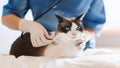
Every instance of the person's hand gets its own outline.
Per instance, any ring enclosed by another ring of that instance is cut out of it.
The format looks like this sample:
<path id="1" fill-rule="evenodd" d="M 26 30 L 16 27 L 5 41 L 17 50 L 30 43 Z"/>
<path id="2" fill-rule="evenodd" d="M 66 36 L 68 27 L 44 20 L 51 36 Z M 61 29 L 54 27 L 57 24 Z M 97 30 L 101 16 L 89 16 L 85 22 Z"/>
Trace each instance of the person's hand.
<path id="1" fill-rule="evenodd" d="M 30 32 L 31 41 L 33 46 L 33 47 L 37 47 L 44 46 L 52 42 L 52 38 L 53 38 L 55 33 L 53 32 L 52 31 L 49 35 L 46 29 L 40 24 L 34 21 L 27 20 L 23 19 L 22 18 L 19 22 L 19 29 L 24 32 Z"/>
<path id="2" fill-rule="evenodd" d="M 93 37 L 94 34 L 92 34 L 87 30 L 84 31 L 85 42 L 88 42 L 89 41 L 91 37 Z"/>

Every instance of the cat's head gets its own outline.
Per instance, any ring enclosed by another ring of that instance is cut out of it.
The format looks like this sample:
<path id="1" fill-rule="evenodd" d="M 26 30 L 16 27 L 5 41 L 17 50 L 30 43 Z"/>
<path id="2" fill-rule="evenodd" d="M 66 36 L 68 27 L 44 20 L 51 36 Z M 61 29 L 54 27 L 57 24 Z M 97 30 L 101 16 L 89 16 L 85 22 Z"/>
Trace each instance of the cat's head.
<path id="1" fill-rule="evenodd" d="M 58 32 L 66 33 L 67 34 L 72 38 L 73 38 L 77 37 L 78 33 L 81 33 L 81 37 L 84 31 L 84 27 L 81 19 L 83 15 L 82 13 L 80 16 L 79 16 L 75 18 L 66 18 L 56 14 L 56 16 L 58 20 L 59 24 L 58 25 Z"/>

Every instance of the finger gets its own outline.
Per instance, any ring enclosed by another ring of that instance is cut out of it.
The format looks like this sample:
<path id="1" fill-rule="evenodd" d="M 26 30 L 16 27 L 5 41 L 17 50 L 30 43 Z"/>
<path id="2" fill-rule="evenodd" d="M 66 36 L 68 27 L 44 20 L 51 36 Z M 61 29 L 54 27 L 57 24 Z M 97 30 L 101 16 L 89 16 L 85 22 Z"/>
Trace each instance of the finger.
<path id="1" fill-rule="evenodd" d="M 34 40 L 30 41 L 32 42 L 33 47 L 38 47 L 37 42 Z"/>
<path id="2" fill-rule="evenodd" d="M 42 46 L 48 45 L 46 43 L 42 41 L 41 37 L 40 36 L 37 40 L 38 44 Z"/>
<path id="3" fill-rule="evenodd" d="M 44 39 L 41 34 L 37 34 L 39 35 L 36 35 L 36 42 L 38 47 L 45 46 L 47 44 L 41 40 Z M 42 37 L 42 38 L 41 39 L 41 37 Z"/>
<path id="4" fill-rule="evenodd" d="M 36 42 L 39 48 L 40 47 L 43 45 L 43 44 L 40 38 L 38 37 L 37 36 Z"/>
<path id="5" fill-rule="evenodd" d="M 53 42 L 51 41 L 53 40 L 47 40 L 46 42 L 42 43 L 43 46 L 47 45 Z"/>
<path id="6" fill-rule="evenodd" d="M 51 42 L 53 41 L 46 38 L 46 37 L 42 35 L 41 37 L 40 37 L 42 42 L 46 45 L 50 43 Z"/>
<path id="7" fill-rule="evenodd" d="M 36 35 L 31 34 L 31 41 L 33 45 L 33 47 L 40 47 L 41 45 L 41 40 L 40 42 L 38 38 L 40 38 Z"/>
<path id="8" fill-rule="evenodd" d="M 43 43 L 46 43 L 47 41 L 47 40 L 44 35 L 41 35 L 40 38 Z"/>
<path id="9" fill-rule="evenodd" d="M 51 32 L 49 35 L 48 33 L 45 29 L 44 32 L 44 36 L 48 39 L 53 39 L 53 38 L 55 34 L 55 32 Z"/>
<path id="10" fill-rule="evenodd" d="M 31 42 L 33 47 L 38 47 L 36 41 L 35 42 L 36 36 L 33 34 L 30 35 L 31 39 Z"/>
<path id="11" fill-rule="evenodd" d="M 55 37 L 55 32 L 50 32 L 50 35 L 52 39 Z"/>
<path id="12" fill-rule="evenodd" d="M 31 34 L 30 36 L 31 38 L 31 42 L 33 47 L 37 47 L 36 46 L 35 40 L 34 42 L 35 37 L 32 37 L 35 35 Z"/>

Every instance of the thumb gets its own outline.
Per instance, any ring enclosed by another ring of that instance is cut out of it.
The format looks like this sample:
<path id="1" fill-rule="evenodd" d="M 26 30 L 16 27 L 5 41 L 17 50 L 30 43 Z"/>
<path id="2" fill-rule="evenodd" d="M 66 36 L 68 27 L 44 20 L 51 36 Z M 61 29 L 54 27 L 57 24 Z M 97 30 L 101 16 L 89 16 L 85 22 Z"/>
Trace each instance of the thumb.
<path id="1" fill-rule="evenodd" d="M 44 31 L 45 33 L 44 34 L 47 39 L 53 39 L 54 35 L 55 37 L 55 32 L 50 32 L 49 34 L 45 28 Z"/>
<path id="2" fill-rule="evenodd" d="M 51 40 L 55 35 L 55 32 L 50 32 L 50 36 Z"/>

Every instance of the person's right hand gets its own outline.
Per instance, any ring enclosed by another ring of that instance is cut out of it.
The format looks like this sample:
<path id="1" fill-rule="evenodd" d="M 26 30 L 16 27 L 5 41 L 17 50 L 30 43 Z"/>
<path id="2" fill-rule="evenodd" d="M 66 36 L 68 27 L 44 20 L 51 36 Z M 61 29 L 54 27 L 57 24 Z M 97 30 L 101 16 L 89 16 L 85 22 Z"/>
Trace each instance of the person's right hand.
<path id="1" fill-rule="evenodd" d="M 31 41 L 33 46 L 33 47 L 37 47 L 44 46 L 52 42 L 52 38 L 53 38 L 55 33 L 53 32 L 52 31 L 49 35 L 46 29 L 40 24 L 34 21 L 27 20 L 23 19 L 22 18 L 19 22 L 19 29 L 24 32 L 30 32 Z"/>

